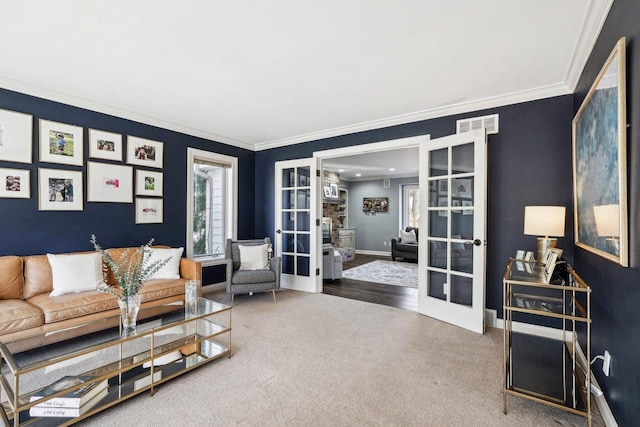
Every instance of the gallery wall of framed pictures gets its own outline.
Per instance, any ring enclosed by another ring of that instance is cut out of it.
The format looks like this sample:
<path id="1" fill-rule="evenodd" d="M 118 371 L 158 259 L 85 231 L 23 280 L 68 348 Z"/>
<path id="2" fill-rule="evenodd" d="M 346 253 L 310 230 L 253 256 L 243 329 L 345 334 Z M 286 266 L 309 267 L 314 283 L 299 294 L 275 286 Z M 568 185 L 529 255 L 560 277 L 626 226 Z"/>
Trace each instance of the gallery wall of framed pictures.
<path id="1" fill-rule="evenodd" d="M 32 115 L 0 108 L 0 198 L 31 199 L 32 172 L 37 173 L 35 181 L 39 211 L 84 211 L 84 203 L 112 203 L 135 204 L 135 217 L 131 219 L 137 224 L 152 224 L 163 223 L 163 142 L 132 136 L 127 136 L 106 130 L 86 128 L 76 125 L 39 118 L 37 122 L 37 135 L 33 135 L 34 119 Z M 15 164 L 33 165 L 33 146 L 37 146 L 37 167 L 25 168 Z M 48 165 L 64 165 L 63 169 Z"/>

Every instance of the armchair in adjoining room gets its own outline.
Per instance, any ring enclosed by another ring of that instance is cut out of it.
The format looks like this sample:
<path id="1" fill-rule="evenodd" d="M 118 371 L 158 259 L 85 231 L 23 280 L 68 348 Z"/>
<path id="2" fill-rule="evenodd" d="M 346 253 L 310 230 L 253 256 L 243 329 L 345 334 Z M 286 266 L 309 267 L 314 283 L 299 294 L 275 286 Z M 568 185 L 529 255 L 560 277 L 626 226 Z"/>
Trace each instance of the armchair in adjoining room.
<path id="1" fill-rule="evenodd" d="M 270 237 L 264 239 L 240 240 L 235 241 L 227 239 L 225 250 L 226 268 L 226 291 L 231 294 L 232 302 L 236 293 L 247 293 L 251 295 L 255 292 L 265 292 L 272 291 L 274 302 L 276 302 L 275 290 L 280 289 L 281 257 L 271 257 L 272 249 Z"/>

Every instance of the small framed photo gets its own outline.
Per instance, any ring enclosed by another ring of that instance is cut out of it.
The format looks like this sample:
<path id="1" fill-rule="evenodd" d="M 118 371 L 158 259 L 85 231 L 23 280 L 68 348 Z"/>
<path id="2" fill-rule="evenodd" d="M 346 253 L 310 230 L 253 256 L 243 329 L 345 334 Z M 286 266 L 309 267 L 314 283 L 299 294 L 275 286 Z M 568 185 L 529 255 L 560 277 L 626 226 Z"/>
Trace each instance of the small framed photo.
<path id="1" fill-rule="evenodd" d="M 323 186 L 324 197 L 331 197 L 331 190 L 329 186 Z"/>
<path id="2" fill-rule="evenodd" d="M 159 168 L 163 168 L 163 143 L 156 141 L 141 138 L 132 136 L 127 136 L 127 163 L 143 166 Z"/>
<path id="3" fill-rule="evenodd" d="M 452 195 L 456 197 L 465 198 L 471 199 L 473 197 L 472 190 L 472 179 L 458 179 L 460 178 L 452 180 L 452 184 L 453 188 Z"/>
<path id="4" fill-rule="evenodd" d="M 39 211 L 83 211 L 83 179 L 81 171 L 38 168 L 39 196 Z"/>
<path id="5" fill-rule="evenodd" d="M 535 261 L 534 255 L 533 251 L 526 251 L 524 259 L 525 259 L 525 261 L 531 262 Z"/>
<path id="6" fill-rule="evenodd" d="M 136 195 L 143 196 L 163 196 L 163 173 L 159 172 L 136 169 Z"/>
<path id="7" fill-rule="evenodd" d="M 88 133 L 89 143 L 89 157 L 103 159 L 107 160 L 122 161 L 123 155 L 122 135 L 114 133 L 92 129 L 89 129 Z"/>
<path id="8" fill-rule="evenodd" d="M 14 162 L 32 164 L 32 129 L 33 117 L 30 115 L 7 110 L 0 109 L 0 160 Z"/>
<path id="9" fill-rule="evenodd" d="M 39 124 L 40 157 L 40 161 L 54 163 L 81 166 L 83 165 L 83 128 L 81 127 L 40 119 Z"/>
<path id="10" fill-rule="evenodd" d="M 163 198 L 146 198 L 136 197 L 135 218 L 136 224 L 142 224 L 163 223 Z"/>
<path id="11" fill-rule="evenodd" d="M 523 260 L 525 259 L 525 255 L 526 251 L 524 250 L 517 250 L 516 253 L 515 259 L 519 260 Z"/>
<path id="12" fill-rule="evenodd" d="M 460 199 L 452 199 L 452 206 L 454 207 L 458 207 L 462 206 L 462 203 Z M 458 214 L 462 213 L 462 211 L 458 209 L 455 209 L 451 211 L 454 213 L 458 213 Z"/>
<path id="13" fill-rule="evenodd" d="M 331 197 L 336 198 L 338 198 L 338 185 L 335 183 L 331 183 L 330 185 L 330 189 Z"/>
<path id="14" fill-rule="evenodd" d="M 466 208 L 471 208 L 474 206 L 473 205 L 472 201 L 468 200 L 462 200 L 462 206 Z M 473 215 L 474 211 L 471 209 L 464 209 L 462 212 L 463 215 Z"/>
<path id="15" fill-rule="evenodd" d="M 0 168 L 0 197 L 5 198 L 23 198 L 30 199 L 30 170 Z"/>
<path id="16" fill-rule="evenodd" d="M 116 165 L 94 162 L 87 162 L 87 185 L 88 183 L 87 198 L 87 202 L 103 202 L 126 203 L 133 203 L 133 198 L 132 190 L 133 184 L 133 168 L 130 166 Z"/>

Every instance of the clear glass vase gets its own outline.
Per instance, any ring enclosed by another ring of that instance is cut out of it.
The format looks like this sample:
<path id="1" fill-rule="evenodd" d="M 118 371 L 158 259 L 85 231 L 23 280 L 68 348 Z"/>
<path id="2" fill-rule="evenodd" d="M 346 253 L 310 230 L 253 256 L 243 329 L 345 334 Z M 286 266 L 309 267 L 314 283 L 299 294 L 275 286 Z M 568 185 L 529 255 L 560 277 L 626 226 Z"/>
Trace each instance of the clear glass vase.
<path id="1" fill-rule="evenodd" d="M 137 317 L 143 295 L 138 294 L 132 296 L 120 298 L 117 300 L 120 308 L 121 320 L 121 337 L 127 337 L 136 333 L 136 327 Z"/>

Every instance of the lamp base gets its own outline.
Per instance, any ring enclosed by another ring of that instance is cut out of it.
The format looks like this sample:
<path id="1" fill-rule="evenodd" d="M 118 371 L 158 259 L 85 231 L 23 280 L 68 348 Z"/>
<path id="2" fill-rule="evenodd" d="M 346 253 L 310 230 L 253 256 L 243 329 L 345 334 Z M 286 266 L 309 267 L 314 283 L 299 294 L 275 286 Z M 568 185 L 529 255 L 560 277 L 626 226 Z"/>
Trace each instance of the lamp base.
<path id="1" fill-rule="evenodd" d="M 544 262 L 544 255 L 548 248 L 555 248 L 557 244 L 557 238 L 539 237 L 537 240 L 537 262 Z"/>

